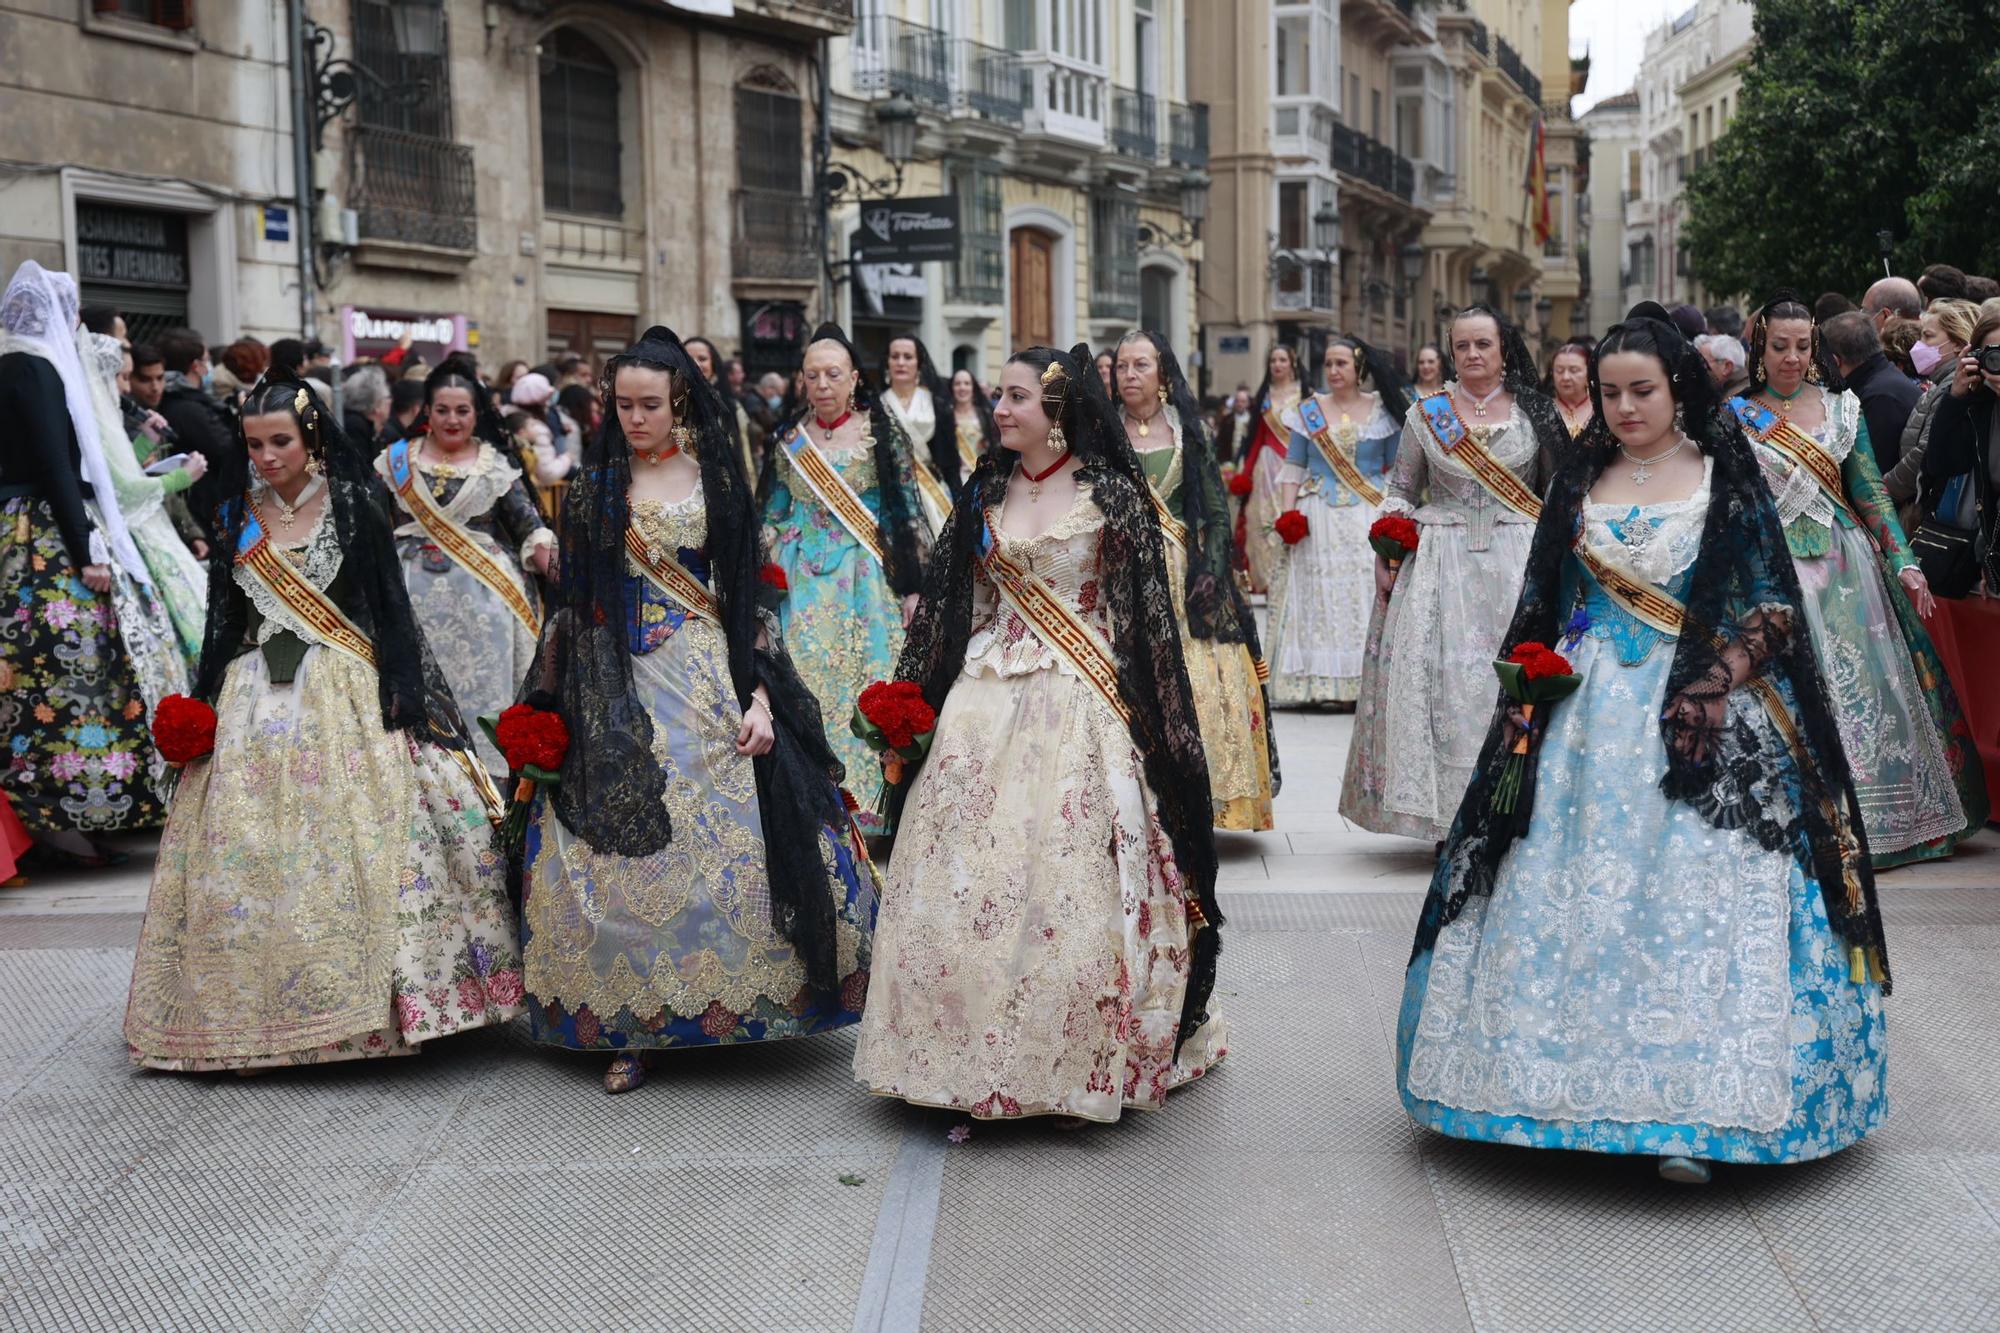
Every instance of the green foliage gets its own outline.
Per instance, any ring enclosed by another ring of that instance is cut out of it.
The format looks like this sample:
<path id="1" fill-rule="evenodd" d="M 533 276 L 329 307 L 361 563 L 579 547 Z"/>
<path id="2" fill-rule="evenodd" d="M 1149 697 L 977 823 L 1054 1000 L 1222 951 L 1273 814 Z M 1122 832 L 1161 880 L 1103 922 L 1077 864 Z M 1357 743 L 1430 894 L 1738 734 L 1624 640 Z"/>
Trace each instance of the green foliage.
<path id="1" fill-rule="evenodd" d="M 1687 236 L 1695 275 L 1711 289 L 1746 292 L 1756 299 L 1780 285 L 1798 288 L 1810 302 L 1822 290 L 1859 294 L 1881 271 L 1876 232 L 1892 232 L 1894 271 L 1913 277 L 1928 263 L 1945 262 L 1975 273 L 2000 274 L 2000 0 L 1758 0 L 1755 16 L 1756 46 L 1746 68 L 1738 112 L 1708 165 L 1689 179 Z"/>

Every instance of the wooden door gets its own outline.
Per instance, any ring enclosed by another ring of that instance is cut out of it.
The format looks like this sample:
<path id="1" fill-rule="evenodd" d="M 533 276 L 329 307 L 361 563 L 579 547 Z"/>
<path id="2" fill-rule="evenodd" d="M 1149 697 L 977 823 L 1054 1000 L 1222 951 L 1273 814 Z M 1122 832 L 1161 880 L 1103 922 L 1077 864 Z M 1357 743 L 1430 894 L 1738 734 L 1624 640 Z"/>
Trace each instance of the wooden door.
<path id="1" fill-rule="evenodd" d="M 1034 346 L 1056 346 L 1054 324 L 1055 236 L 1035 228 L 1019 228 L 1012 233 L 1011 294 L 1012 332 L 1016 350 Z"/>
<path id="2" fill-rule="evenodd" d="M 552 358 L 571 351 L 584 356 L 595 371 L 607 360 L 630 346 L 636 336 L 635 317 L 631 315 L 551 309 L 547 311 L 547 349 Z"/>

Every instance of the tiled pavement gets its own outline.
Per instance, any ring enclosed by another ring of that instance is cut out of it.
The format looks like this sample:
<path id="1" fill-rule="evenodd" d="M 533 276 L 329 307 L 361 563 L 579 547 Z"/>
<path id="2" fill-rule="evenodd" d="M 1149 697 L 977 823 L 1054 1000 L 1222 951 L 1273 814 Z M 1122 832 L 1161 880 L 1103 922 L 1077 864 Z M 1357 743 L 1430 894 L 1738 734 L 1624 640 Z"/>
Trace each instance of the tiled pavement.
<path id="1" fill-rule="evenodd" d="M 0 1329 L 20 1329 L 1083 1330 L 2000 1329 L 2000 840 L 1987 832 L 1951 864 L 1886 876 L 1883 895 L 1899 969 L 1890 1011 L 1892 1116 L 1882 1134 L 1824 1164 L 1722 1171 L 1705 1191 L 1662 1186 L 1645 1163 L 1453 1143 L 1415 1130 L 1399 1111 L 1391 1076 L 1393 1015 L 1429 849 L 1346 829 L 1335 810 L 1347 719 L 1283 713 L 1287 783 L 1276 833 L 1224 836 L 1224 889 L 1233 927 L 1221 982 L 1234 1050 L 1215 1077 L 1114 1128 L 978 1125 L 962 1146 L 946 1142 L 954 1118 L 871 1100 L 850 1083 L 848 1037 L 692 1053 L 665 1062 L 647 1089 L 615 1100 L 597 1092 L 598 1063 L 533 1049 L 507 1033 L 445 1041 L 415 1059 L 235 1078 L 139 1075 L 126 1068 L 117 1034 L 147 859 L 99 876 L 55 877 L 0 895 L 0 984 L 13 1020 L 0 1026 Z"/>

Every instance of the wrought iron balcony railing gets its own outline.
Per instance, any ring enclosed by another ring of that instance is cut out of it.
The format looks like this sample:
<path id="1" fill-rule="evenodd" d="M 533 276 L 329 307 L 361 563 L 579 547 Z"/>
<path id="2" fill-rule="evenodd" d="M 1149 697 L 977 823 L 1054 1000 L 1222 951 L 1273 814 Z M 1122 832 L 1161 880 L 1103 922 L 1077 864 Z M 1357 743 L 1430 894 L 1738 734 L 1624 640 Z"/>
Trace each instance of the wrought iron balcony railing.
<path id="1" fill-rule="evenodd" d="M 1172 103 L 1168 110 L 1169 136 L 1169 160 L 1172 165 L 1190 170 L 1205 170 L 1209 161 L 1209 107 L 1205 104 L 1186 104 Z"/>
<path id="2" fill-rule="evenodd" d="M 1519 54 L 1505 39 L 1497 39 L 1498 54 L 1497 62 L 1502 72 L 1538 106 L 1541 102 L 1542 84 L 1539 77 L 1530 72 Z"/>
<path id="3" fill-rule="evenodd" d="M 1391 148 L 1344 124 L 1335 123 L 1330 156 L 1332 165 L 1336 171 L 1373 185 L 1408 202 L 1414 199 L 1416 174 L 1414 164 Z"/>
<path id="4" fill-rule="evenodd" d="M 742 188 L 735 193 L 732 269 L 735 277 L 803 281 L 815 279 L 819 273 L 810 212 L 796 193 Z"/>
<path id="5" fill-rule="evenodd" d="M 864 94 L 899 93 L 922 105 L 944 110 L 951 106 L 951 43 L 942 31 L 890 17 L 871 15 L 860 20 L 853 35 L 852 60 L 856 90 Z"/>
<path id="6" fill-rule="evenodd" d="M 960 104 L 981 118 L 1016 126 L 1022 125 L 1031 93 L 1028 75 L 1017 53 L 962 39 L 957 45 L 955 74 L 958 82 Z"/>
<path id="7" fill-rule="evenodd" d="M 397 241 L 467 251 L 477 248 L 476 187 L 472 147 L 428 136 L 358 124 L 350 131 L 355 173 L 353 199 L 358 215 L 358 231 L 364 239 Z"/>
<path id="8" fill-rule="evenodd" d="M 1114 85 L 1111 92 L 1111 139 L 1114 150 L 1127 156 L 1152 161 L 1158 155 L 1159 139 L 1157 101 L 1152 95 Z"/>

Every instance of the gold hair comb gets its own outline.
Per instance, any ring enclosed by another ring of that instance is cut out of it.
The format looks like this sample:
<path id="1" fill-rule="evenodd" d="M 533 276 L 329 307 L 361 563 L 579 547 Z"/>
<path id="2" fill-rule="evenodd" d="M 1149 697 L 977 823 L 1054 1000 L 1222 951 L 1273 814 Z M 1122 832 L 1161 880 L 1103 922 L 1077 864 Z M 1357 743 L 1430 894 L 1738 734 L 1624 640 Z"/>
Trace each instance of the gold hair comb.
<path id="1" fill-rule="evenodd" d="M 1040 375 L 1040 382 L 1046 389 L 1053 381 L 1066 379 L 1066 372 L 1060 361 L 1052 361 Z"/>
<path id="2" fill-rule="evenodd" d="M 308 391 L 302 386 L 295 395 L 294 404 L 295 412 L 303 416 L 310 404 L 311 400 Z"/>

